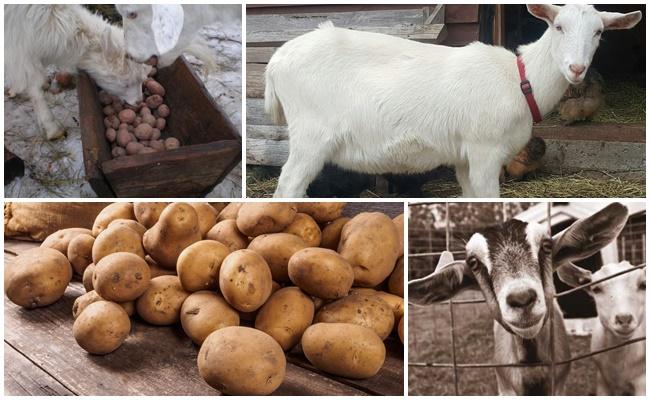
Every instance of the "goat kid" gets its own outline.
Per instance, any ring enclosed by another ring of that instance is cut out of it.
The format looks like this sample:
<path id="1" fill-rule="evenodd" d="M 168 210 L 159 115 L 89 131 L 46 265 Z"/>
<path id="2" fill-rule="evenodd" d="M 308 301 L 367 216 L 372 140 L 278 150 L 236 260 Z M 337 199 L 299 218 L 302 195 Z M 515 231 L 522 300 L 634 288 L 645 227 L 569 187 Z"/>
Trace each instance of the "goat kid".
<path id="1" fill-rule="evenodd" d="M 598 320 L 592 333 L 591 350 L 595 351 L 619 344 L 634 338 L 644 337 L 646 333 L 645 320 L 645 268 L 636 270 L 589 287 L 585 289 L 594 299 L 598 314 Z M 593 356 L 598 369 L 597 395 L 640 395 L 645 396 L 645 342 L 641 341 L 613 350 Z M 594 273 L 573 264 L 564 265 L 557 270 L 560 279 L 571 286 L 580 286 L 612 275 L 632 267 L 628 261 L 617 263 L 607 264 Z"/>
<path id="2" fill-rule="evenodd" d="M 234 20 L 241 20 L 241 5 L 140 5 L 117 4 L 116 8 L 123 18 L 123 24 L 128 55 L 140 62 L 145 62 L 153 56 L 158 56 L 158 66 L 164 67 L 173 63 L 183 52 L 187 52 L 195 56 L 210 66 L 214 64 L 212 51 L 197 34 L 203 26 L 217 22 L 224 22 Z"/>
<path id="3" fill-rule="evenodd" d="M 373 174 L 405 174 L 425 172 L 441 165 L 454 166 L 464 197 L 499 197 L 499 170 L 525 146 L 532 135 L 532 117 L 521 89 L 515 54 L 505 49 L 476 42 L 461 48 L 427 44 L 380 34 L 336 28 L 328 21 L 314 31 L 289 41 L 275 52 L 266 69 L 265 110 L 279 124 L 286 118 L 289 134 L 290 152 L 279 179 L 275 197 L 304 197 L 308 186 L 327 162 L 350 170 Z M 627 14 L 599 12 L 589 5 L 527 5 L 529 12 L 550 26 L 539 40 L 518 48 L 542 115 L 551 112 L 570 84 L 579 83 L 584 77 L 604 30 L 633 28 L 641 18 L 640 11 Z"/>
<path id="4" fill-rule="evenodd" d="M 561 233 L 551 238 L 546 227 L 535 223 L 528 223 L 513 219 L 502 224 L 474 234 L 466 244 L 466 259 L 439 266 L 433 274 L 409 282 L 409 302 L 418 305 L 426 305 L 449 299 L 461 291 L 472 288 L 480 288 L 494 319 L 495 362 L 501 364 L 521 363 L 526 364 L 551 362 L 550 346 L 552 337 L 555 351 L 554 359 L 558 361 L 570 358 L 569 344 L 561 313 L 554 299 L 553 265 L 561 265 L 590 256 L 615 239 L 627 220 L 627 209 L 619 203 L 613 203 L 590 217 L 578 221 Z M 548 367 L 532 367 L 528 368 L 502 367 L 496 368 L 498 390 L 500 395 L 537 395 L 564 394 L 570 364 L 555 366 L 555 393 L 551 393 L 550 373 Z M 550 313 L 554 313 L 553 336 L 548 321 Z"/>
<path id="5" fill-rule="evenodd" d="M 108 23 L 79 5 L 5 5 L 5 70 L 6 84 L 11 94 L 27 93 L 33 105 L 38 123 L 50 141 L 65 135 L 65 129 L 56 119 L 47 105 L 42 88 L 47 78 L 46 66 L 55 65 L 60 70 L 70 72 L 84 70 L 105 90 L 129 103 L 134 104 L 142 100 L 142 83 L 151 68 L 125 59 L 123 47 L 123 34 L 121 29 Z"/>

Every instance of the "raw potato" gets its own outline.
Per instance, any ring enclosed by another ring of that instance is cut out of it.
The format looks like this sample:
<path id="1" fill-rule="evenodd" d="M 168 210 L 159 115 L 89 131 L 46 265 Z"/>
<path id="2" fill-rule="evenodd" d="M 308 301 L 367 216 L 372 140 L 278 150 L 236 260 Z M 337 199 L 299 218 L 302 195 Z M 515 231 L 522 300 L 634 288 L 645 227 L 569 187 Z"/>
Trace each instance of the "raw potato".
<path id="1" fill-rule="evenodd" d="M 210 334 L 219 329 L 229 326 L 238 326 L 240 321 L 238 312 L 229 305 L 221 295 L 210 291 L 199 291 L 189 295 L 183 303 L 181 310 L 181 322 L 183 329 L 190 339 L 196 344 L 201 345 Z"/>
<path id="2" fill-rule="evenodd" d="M 145 255 L 143 247 L 141 242 L 143 238 L 134 230 L 125 226 L 114 226 L 104 230 L 97 236 L 92 248 L 92 260 L 96 265 L 105 257 L 113 253 L 124 252 L 135 254 L 143 260 Z"/>
<path id="3" fill-rule="evenodd" d="M 198 359 L 198 368 L 202 377 L 209 385 L 226 394 L 235 395 L 267 395 L 272 393 L 280 386 L 284 379 L 286 370 L 286 359 L 282 349 L 274 339 L 265 333 L 255 329 L 246 327 L 226 327 L 211 334 L 204 342 L 199 352 Z"/>
<path id="4" fill-rule="evenodd" d="M 390 306 L 394 313 L 394 321 L 398 321 L 403 317 L 404 313 L 404 301 L 401 297 L 382 291 L 378 291 L 373 289 L 367 288 L 356 288 L 351 291 L 351 294 L 373 295 L 377 296 L 386 302 Z"/>
<path id="5" fill-rule="evenodd" d="M 346 205 L 344 202 L 301 202 L 297 204 L 298 208 L 298 212 L 305 213 L 309 215 L 319 223 L 324 223 L 335 220 L 340 217 Z"/>
<path id="6" fill-rule="evenodd" d="M 199 230 L 199 226 L 198 215 L 192 206 L 186 203 L 171 203 L 164 209 L 155 225 L 146 231 L 143 237 L 143 243 L 147 253 L 162 267 L 171 269 L 175 269 L 177 260 L 181 252 L 191 244 L 201 240 L 201 234 Z"/>
<path id="7" fill-rule="evenodd" d="M 398 296 L 404 298 L 404 284 L 403 280 L 404 274 L 403 257 L 400 257 L 397 262 L 395 267 L 389 278 L 388 283 L 388 292 Z"/>
<path id="8" fill-rule="evenodd" d="M 95 268 L 95 265 L 96 264 L 92 263 L 88 265 L 84 271 L 82 279 L 83 285 L 87 293 L 93 290 L 94 290 L 92 282 Z"/>
<path id="9" fill-rule="evenodd" d="M 86 234 L 93 234 L 90 230 L 82 228 L 65 228 L 57 231 L 51 234 L 41 243 L 41 247 L 47 248 L 51 248 L 56 250 L 67 256 L 67 252 L 70 241 L 79 235 Z"/>
<path id="10" fill-rule="evenodd" d="M 135 215 L 135 219 L 147 229 L 151 228 L 158 220 L 161 214 L 165 208 L 169 203 L 163 202 L 135 202 L 133 205 Z"/>
<path id="11" fill-rule="evenodd" d="M 182 251 L 178 259 L 177 266 L 177 274 L 184 289 L 189 292 L 195 292 L 201 290 L 216 290 L 219 286 L 219 273 L 222 262 L 230 252 L 226 246 L 219 242 L 211 240 L 203 240 L 192 244 Z"/>
<path id="12" fill-rule="evenodd" d="M 265 203 L 257 202 L 255 203 L 244 203 L 240 208 L 236 218 L 239 231 L 250 237 L 255 237 L 263 234 L 281 232 L 294 220 L 297 210 L 295 203 Z"/>
<path id="13" fill-rule="evenodd" d="M 228 219 L 232 219 L 236 220 L 239 210 L 243 204 L 242 202 L 231 202 L 222 209 L 219 213 L 217 218 L 217 222 L 219 222 Z"/>
<path id="14" fill-rule="evenodd" d="M 266 234 L 258 236 L 250 242 L 248 249 L 252 250 L 262 256 L 268 264 L 274 281 L 285 283 L 290 281 L 288 273 L 288 264 L 291 257 L 297 252 L 309 246 L 298 236 L 287 233 L 276 233 L 274 234 Z"/>
<path id="15" fill-rule="evenodd" d="M 67 258 L 59 251 L 46 247 L 40 247 L 27 250 L 5 265 L 4 286 L 6 295 L 13 303 L 26 308 L 35 308 L 50 305 L 62 297 L 72 277 L 72 268 Z"/>
<path id="16" fill-rule="evenodd" d="M 255 328 L 260 330 L 268 334 L 278 342 L 284 351 L 288 351 L 299 343 L 304 331 L 311 325 L 314 315 L 314 304 L 310 297 L 306 295 L 297 287 L 285 287 L 274 293 L 260 309 L 257 314 L 255 321 Z"/>
<path id="17" fill-rule="evenodd" d="M 151 274 L 151 278 L 158 277 L 156 276 L 170 275 L 177 276 L 177 274 L 176 270 L 171 270 L 160 267 L 149 255 L 145 256 L 145 260 L 149 266 Z"/>
<path id="18" fill-rule="evenodd" d="M 231 252 L 238 250 L 247 248 L 249 243 L 248 237 L 247 237 L 237 230 L 236 219 L 226 219 L 214 225 L 206 235 L 205 238 L 211 240 L 219 241 L 228 247 Z"/>
<path id="19" fill-rule="evenodd" d="M 108 255 L 95 264 L 93 276 L 93 288 L 104 299 L 117 302 L 125 302 L 134 300 L 141 296 L 147 289 L 150 283 L 150 268 L 143 258 L 128 252 L 116 252 Z"/>
<path id="20" fill-rule="evenodd" d="M 255 311 L 265 303 L 271 294 L 272 286 L 272 279 L 271 272 L 264 258 L 255 252 L 250 250 L 245 249 L 236 251 L 227 256 L 221 266 L 221 270 L 219 276 L 219 286 L 222 294 L 229 304 L 238 310 L 244 312 L 248 312 Z"/>
<path id="21" fill-rule="evenodd" d="M 323 322 L 328 323 L 339 322 L 357 324 L 372 329 L 382 340 L 386 339 L 393 329 L 395 321 L 393 308 L 377 295 L 356 293 L 348 296 L 323 306 L 316 315 L 314 322 Z"/>
<path id="22" fill-rule="evenodd" d="M 96 291 L 92 290 L 76 298 L 73 304 L 72 313 L 75 320 L 87 306 L 98 301 L 106 300 L 99 296 Z M 133 300 L 128 302 L 118 303 L 125 311 L 127 315 L 132 316 L 135 310 Z"/>
<path id="23" fill-rule="evenodd" d="M 352 267 L 349 262 L 333 250 L 318 248 L 306 248 L 297 252 L 291 257 L 288 267 L 288 273 L 292 282 L 310 295 L 323 299 L 337 299 L 346 296 L 352 286 L 354 279 L 354 273 Z"/>
<path id="24" fill-rule="evenodd" d="M 308 215 L 303 213 L 297 213 L 293 221 L 283 232 L 293 234 L 302 238 L 309 247 L 316 247 L 320 246 L 321 240 L 321 232 L 320 228 L 314 219 Z"/>
<path id="25" fill-rule="evenodd" d="M 254 323 L 256 317 L 259 311 L 259 309 L 251 312 L 243 312 L 239 311 L 239 315 L 241 320 L 252 322 Z M 271 296 L 276 292 L 282 288 L 277 282 L 273 281 L 272 283 Z"/>
<path id="26" fill-rule="evenodd" d="M 156 325 L 170 325 L 179 322 L 180 318 L 180 311 L 183 303 L 190 293 L 184 291 L 177 276 L 169 275 L 165 275 L 151 279 L 149 287 L 144 293 L 136 302 L 136 309 L 139 316 L 148 323 Z"/>
<path id="27" fill-rule="evenodd" d="M 404 320 L 403 317 L 402 317 L 399 322 L 398 327 L 398 335 L 402 343 L 404 342 L 403 339 L 403 324 Z"/>
<path id="28" fill-rule="evenodd" d="M 96 237 L 98 236 L 100 232 L 107 228 L 110 223 L 111 222 L 116 219 L 135 219 L 133 204 L 131 203 L 123 203 L 117 202 L 109 205 L 102 210 L 97 216 L 94 222 L 92 230 L 92 235 Z"/>
<path id="29" fill-rule="evenodd" d="M 371 212 L 373 213 L 361 213 L 357 215 L 345 225 L 342 231 L 338 250 L 339 254 L 348 260 L 353 267 L 355 275 L 355 286 L 374 287 L 378 285 L 391 274 L 399 255 L 399 239 L 397 229 L 392 220 L 383 213 Z"/>
<path id="30" fill-rule="evenodd" d="M 111 222 L 108 227 L 109 228 L 117 226 L 121 226 L 126 227 L 132 229 L 138 233 L 141 238 L 147 230 L 143 225 L 138 222 L 134 220 L 126 219 L 116 219 Z"/>
<path id="31" fill-rule="evenodd" d="M 205 237 L 209 230 L 215 225 L 217 221 L 217 217 L 218 213 L 209 203 L 205 202 L 203 203 L 189 203 L 195 210 L 198 216 L 199 222 L 199 229 L 201 233 L 201 238 Z"/>
<path id="32" fill-rule="evenodd" d="M 329 373 L 353 379 L 365 379 L 376 375 L 383 365 L 385 360 L 386 350 L 383 342 L 372 330 L 362 326 L 346 323 L 318 323 L 311 326 L 305 331 L 301 342 L 303 351 L 306 357 L 313 365 L 322 370 Z"/>
<path id="33" fill-rule="evenodd" d="M 124 309 L 119 305 L 115 303 L 107 301 L 97 301 L 87 306 L 84 311 L 78 316 L 73 325 L 73 334 L 77 342 L 83 349 L 92 354 L 97 354 L 101 355 L 111 353 L 121 346 L 128 336 L 131 328 L 131 323 L 129 317 Z"/>
<path id="34" fill-rule="evenodd" d="M 345 217 L 337 218 L 337 219 L 326 225 L 322 231 L 320 248 L 321 247 L 337 251 L 340 240 L 341 232 L 344 226 L 352 218 Z"/>
<path id="35" fill-rule="evenodd" d="M 67 256 L 72 267 L 75 273 L 79 275 L 83 275 L 84 271 L 88 265 L 92 263 L 92 249 L 95 239 L 91 234 L 80 234 L 70 240 L 67 250 Z"/>
<path id="36" fill-rule="evenodd" d="M 402 256 L 404 253 L 404 245 L 403 241 L 404 229 L 404 214 L 401 214 L 394 218 L 393 217 L 393 221 L 397 228 L 398 232 L 399 241 L 400 245 L 399 256 Z"/>

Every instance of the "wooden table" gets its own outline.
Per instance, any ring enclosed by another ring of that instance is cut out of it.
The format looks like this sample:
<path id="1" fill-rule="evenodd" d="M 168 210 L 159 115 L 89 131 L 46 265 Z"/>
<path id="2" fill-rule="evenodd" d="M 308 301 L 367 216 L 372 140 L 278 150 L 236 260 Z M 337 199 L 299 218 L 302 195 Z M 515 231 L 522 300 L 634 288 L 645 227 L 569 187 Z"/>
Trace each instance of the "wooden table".
<path id="1" fill-rule="evenodd" d="M 198 349 L 184 333 L 180 325 L 156 327 L 134 317 L 130 336 L 118 350 L 106 356 L 94 356 L 87 353 L 77 345 L 72 334 L 73 320 L 71 310 L 74 299 L 85 292 L 81 282 L 72 281 L 61 300 L 50 306 L 31 310 L 24 309 L 12 303 L 5 297 L 4 313 L 5 395 L 220 395 L 218 391 L 205 383 L 199 374 L 196 362 Z M 274 394 L 284 395 L 403 395 L 403 347 L 398 338 L 392 337 L 386 340 L 387 358 L 383 367 L 375 377 L 363 380 L 353 380 L 330 375 L 317 370 L 295 349 L 287 355 L 286 379 Z M 37 247 L 39 243 L 5 241 L 5 263 L 27 249 Z"/>

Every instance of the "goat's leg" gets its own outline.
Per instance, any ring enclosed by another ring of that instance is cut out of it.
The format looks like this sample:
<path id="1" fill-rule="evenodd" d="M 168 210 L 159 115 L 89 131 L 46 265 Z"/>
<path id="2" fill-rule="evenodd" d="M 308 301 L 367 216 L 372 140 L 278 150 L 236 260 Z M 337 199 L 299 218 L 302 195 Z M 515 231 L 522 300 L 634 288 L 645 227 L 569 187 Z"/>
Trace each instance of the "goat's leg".
<path id="1" fill-rule="evenodd" d="M 39 80 L 34 81 L 36 82 L 31 83 L 28 89 L 28 94 L 32 103 L 37 120 L 39 125 L 45 133 L 47 140 L 53 140 L 59 138 L 65 135 L 65 129 L 56 119 L 53 114 L 46 101 L 44 93 L 41 87 L 43 83 Z"/>
<path id="2" fill-rule="evenodd" d="M 284 198 L 305 197 L 308 186 L 313 181 L 324 166 L 325 162 L 325 158 L 322 151 L 318 147 L 310 146 L 296 146 L 292 144 L 290 147 L 290 153 L 287 161 L 283 167 L 275 193 L 274 197 Z"/>
<path id="3" fill-rule="evenodd" d="M 469 179 L 472 189 L 474 197 L 478 197 L 499 198 L 499 176 L 503 163 L 503 159 L 494 154 L 491 154 L 485 151 L 474 152 L 470 148 L 469 167 Z"/>
<path id="4" fill-rule="evenodd" d="M 469 173 L 469 164 L 460 164 L 455 166 L 455 170 L 456 176 L 457 181 L 461 187 L 462 191 L 462 197 L 474 197 L 474 194 L 470 180 Z"/>

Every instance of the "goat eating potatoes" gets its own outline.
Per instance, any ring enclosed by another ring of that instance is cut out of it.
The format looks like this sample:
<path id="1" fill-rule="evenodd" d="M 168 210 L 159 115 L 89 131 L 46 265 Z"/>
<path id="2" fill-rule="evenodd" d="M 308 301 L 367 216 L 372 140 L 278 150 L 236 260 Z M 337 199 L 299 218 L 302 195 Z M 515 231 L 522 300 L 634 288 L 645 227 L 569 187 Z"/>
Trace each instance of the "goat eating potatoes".
<path id="1" fill-rule="evenodd" d="M 75 72 L 79 69 L 87 72 L 101 88 L 133 105 L 142 100 L 142 85 L 151 67 L 136 63 L 125 58 L 123 33 L 120 28 L 109 24 L 99 16 L 91 13 L 80 5 L 5 5 L 5 84 L 12 94 L 26 92 L 32 102 L 38 123 L 50 141 L 65 135 L 65 130 L 53 115 L 46 102 L 42 87 L 47 78 L 46 67 L 54 64 L 62 71 Z"/>
<path id="2" fill-rule="evenodd" d="M 511 220 L 501 225 L 474 234 L 466 244 L 466 259 L 462 261 L 453 261 L 439 267 L 429 276 L 409 282 L 409 302 L 418 305 L 425 305 L 448 299 L 463 290 L 474 287 L 481 289 L 494 320 L 495 362 L 499 364 L 530 364 L 551 362 L 551 338 L 553 343 L 555 361 L 570 359 L 569 343 L 561 312 L 554 298 L 553 267 L 588 257 L 598 251 L 617 237 L 627 220 L 627 209 L 619 203 L 613 203 L 592 216 L 577 221 L 564 231 L 551 238 L 546 227 L 540 224 Z M 565 393 L 565 384 L 570 368 L 569 363 L 555 366 L 555 393 L 551 393 L 551 381 L 548 367 L 496 367 L 498 391 L 502 395 L 545 395 Z M 553 333 L 548 320 L 553 312 Z"/>
<path id="3" fill-rule="evenodd" d="M 286 119 L 289 136 L 289 157 L 282 169 L 275 197 L 304 197 L 308 187 L 326 163 L 332 163 L 345 169 L 372 174 L 408 174 L 425 172 L 442 165 L 454 166 L 464 197 L 499 197 L 499 170 L 525 146 L 531 136 L 533 122 L 519 73 L 515 54 L 505 49 L 476 42 L 460 48 L 420 43 L 388 35 L 337 28 L 328 21 L 315 30 L 287 42 L 274 53 L 266 68 L 265 110 L 278 124 Z M 548 29 L 538 41 L 518 48 L 541 115 L 551 112 L 570 84 L 579 83 L 584 77 L 604 30 L 632 28 L 641 20 L 639 11 L 626 14 L 599 12 L 589 5 L 567 5 L 563 7 L 544 4 L 527 6 L 530 13 L 548 24 Z"/>
<path id="4" fill-rule="evenodd" d="M 645 268 L 635 270 L 591 286 L 585 289 L 594 299 L 598 314 L 598 321 L 594 327 L 591 342 L 591 350 L 596 351 L 619 344 L 631 339 L 645 336 Z M 645 342 L 641 341 L 593 356 L 594 361 L 598 368 L 598 381 L 596 394 L 600 396 L 621 395 L 630 395 L 645 396 Z M 584 285 L 633 267 L 628 261 L 618 263 L 607 264 L 594 273 L 573 264 L 564 265 L 557 271 L 561 280 L 574 287 Z"/>

